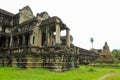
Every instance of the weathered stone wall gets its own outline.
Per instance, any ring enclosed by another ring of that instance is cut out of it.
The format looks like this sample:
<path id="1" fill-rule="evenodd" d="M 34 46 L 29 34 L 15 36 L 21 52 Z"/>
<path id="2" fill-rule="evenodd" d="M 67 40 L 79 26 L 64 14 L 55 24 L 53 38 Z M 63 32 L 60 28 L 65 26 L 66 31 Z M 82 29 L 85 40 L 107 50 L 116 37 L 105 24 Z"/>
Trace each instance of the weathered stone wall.
<path id="1" fill-rule="evenodd" d="M 71 52 L 71 50 L 70 49 L 66 49 L 66 50 L 61 48 L 57 49 L 53 48 L 54 50 L 50 49 L 47 49 L 41 50 L 37 53 L 34 52 L 36 52 L 36 48 L 32 48 L 34 49 L 31 49 L 31 54 L 30 52 L 28 53 L 21 53 L 14 51 L 12 51 L 13 53 L 5 55 L 3 54 L 0 55 L 0 66 L 7 66 L 20 67 L 24 68 L 31 67 L 29 68 L 39 67 L 48 68 L 52 70 L 59 71 L 67 70 L 73 68 L 78 67 L 79 65 L 79 60 L 77 55 L 73 54 L 75 52 Z"/>
<path id="2" fill-rule="evenodd" d="M 34 17 L 33 13 L 29 6 L 24 7 L 23 9 L 19 10 L 19 24 L 30 19 Z"/>
<path id="3" fill-rule="evenodd" d="M 12 53 L 8 54 L 7 53 L 3 54 L 5 53 L 0 53 L 0 66 L 8 66 L 19 67 L 26 68 L 30 67 L 28 68 L 41 67 L 46 68 L 56 71 L 62 71 L 67 70 L 73 68 L 75 68 L 79 66 L 79 64 L 86 64 L 86 63 L 88 64 L 94 61 L 97 57 L 97 55 L 96 54 L 84 49 L 82 49 L 78 47 L 72 46 L 74 47 L 68 48 L 65 46 L 54 46 L 52 47 L 46 47 L 42 48 L 38 47 L 29 47 L 25 49 L 25 47 L 21 48 L 22 49 L 17 49 L 17 52 L 16 49 L 13 49 L 9 51 Z"/>

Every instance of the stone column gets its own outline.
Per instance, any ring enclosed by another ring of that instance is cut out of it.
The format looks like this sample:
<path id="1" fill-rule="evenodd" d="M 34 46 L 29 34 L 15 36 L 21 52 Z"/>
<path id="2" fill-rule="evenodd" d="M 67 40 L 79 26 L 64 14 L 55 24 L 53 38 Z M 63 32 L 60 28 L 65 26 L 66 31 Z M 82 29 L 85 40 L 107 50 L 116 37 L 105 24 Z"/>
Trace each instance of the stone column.
<path id="1" fill-rule="evenodd" d="M 68 28 L 66 31 L 66 45 L 69 49 L 70 47 L 70 30 Z"/>
<path id="2" fill-rule="evenodd" d="M 11 32 L 10 37 L 10 42 L 9 46 L 12 47 L 13 43 L 13 37 Z"/>
<path id="3" fill-rule="evenodd" d="M 50 39 L 49 41 L 50 38 L 49 35 L 50 37 L 49 32 L 49 26 L 46 26 L 46 42 L 48 47 L 50 43 Z"/>
<path id="4" fill-rule="evenodd" d="M 30 35 L 32 34 L 28 33 L 27 37 L 28 35 L 28 40 L 27 38 L 28 42 L 28 45 L 26 46 L 30 47 Z"/>
<path id="5" fill-rule="evenodd" d="M 22 45 L 23 46 L 25 46 L 25 36 L 26 35 L 22 34 L 22 40 L 23 38 L 22 42 L 23 40 Z"/>
<path id="6" fill-rule="evenodd" d="M 52 32 L 49 33 L 49 39 L 50 37 L 49 41 L 50 39 L 50 47 L 52 44 Z"/>
<path id="7" fill-rule="evenodd" d="M 1 40 L 1 34 L 0 36 L 0 42 Z M 3 45 L 0 45 L 1 48 L 2 46 Z M 1 44 L 1 41 L 0 43 Z"/>
<path id="8" fill-rule="evenodd" d="M 42 32 L 40 28 L 39 30 L 39 42 L 40 48 L 42 45 Z"/>
<path id="9" fill-rule="evenodd" d="M 58 24 L 56 24 L 56 44 L 60 44 L 60 25 Z"/>

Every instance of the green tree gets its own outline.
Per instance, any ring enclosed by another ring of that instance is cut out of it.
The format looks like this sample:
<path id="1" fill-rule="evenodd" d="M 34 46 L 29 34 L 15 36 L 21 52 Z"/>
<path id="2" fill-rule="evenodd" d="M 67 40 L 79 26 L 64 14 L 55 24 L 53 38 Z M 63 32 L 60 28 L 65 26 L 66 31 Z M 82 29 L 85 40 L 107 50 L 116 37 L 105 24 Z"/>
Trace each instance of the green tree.
<path id="1" fill-rule="evenodd" d="M 90 41 L 92 45 L 92 49 L 93 48 L 93 44 L 94 40 L 93 38 L 90 38 Z"/>
<path id="2" fill-rule="evenodd" d="M 117 58 L 119 61 L 120 59 L 120 50 L 114 49 L 113 48 L 112 53 L 116 59 Z"/>

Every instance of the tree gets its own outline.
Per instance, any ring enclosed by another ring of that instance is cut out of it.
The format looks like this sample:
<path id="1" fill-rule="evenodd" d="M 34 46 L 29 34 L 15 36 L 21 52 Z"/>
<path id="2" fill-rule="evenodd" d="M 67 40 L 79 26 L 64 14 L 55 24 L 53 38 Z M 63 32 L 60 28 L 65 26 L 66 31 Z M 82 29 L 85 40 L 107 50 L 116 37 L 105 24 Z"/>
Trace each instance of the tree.
<path id="1" fill-rule="evenodd" d="M 116 59 L 117 58 L 119 61 L 120 59 L 120 50 L 114 49 L 113 48 L 112 53 Z"/>
<path id="2" fill-rule="evenodd" d="M 93 48 L 93 44 L 94 40 L 93 38 L 90 38 L 90 41 L 92 45 L 92 49 Z"/>

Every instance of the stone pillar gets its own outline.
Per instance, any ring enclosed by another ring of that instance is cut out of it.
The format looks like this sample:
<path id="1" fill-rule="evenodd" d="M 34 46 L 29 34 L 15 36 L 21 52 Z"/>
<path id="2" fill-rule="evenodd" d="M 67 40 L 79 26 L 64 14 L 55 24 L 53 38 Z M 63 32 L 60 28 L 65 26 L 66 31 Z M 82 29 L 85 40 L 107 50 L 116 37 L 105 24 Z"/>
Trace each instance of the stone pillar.
<path id="1" fill-rule="evenodd" d="M 56 39 L 56 44 L 60 44 L 60 25 L 58 24 L 56 24 L 56 37 L 55 41 Z"/>
<path id="2" fill-rule="evenodd" d="M 13 37 L 11 32 L 10 37 L 10 42 L 9 46 L 12 47 L 13 41 Z"/>
<path id="3" fill-rule="evenodd" d="M 49 35 L 50 37 L 49 32 L 49 26 L 46 26 L 46 42 L 48 47 L 50 43 L 50 39 L 49 41 L 50 38 Z"/>
<path id="4" fill-rule="evenodd" d="M 28 37 L 29 35 L 28 40 L 28 46 L 30 46 L 30 36 L 31 34 L 29 32 Z"/>
<path id="5" fill-rule="evenodd" d="M 69 49 L 70 47 L 70 30 L 68 28 L 66 31 L 66 45 Z"/>
<path id="6" fill-rule="evenodd" d="M 39 30 L 39 41 L 40 39 L 39 44 L 41 48 L 42 45 L 42 32 L 40 28 Z"/>
<path id="7" fill-rule="evenodd" d="M 52 44 L 52 32 L 49 33 L 49 39 L 50 37 L 49 41 L 50 39 L 50 47 Z"/>
<path id="8" fill-rule="evenodd" d="M 1 40 L 1 34 L 0 36 L 0 42 Z M 1 48 L 2 46 L 3 45 L 0 46 Z M 1 45 L 1 41 L 0 43 Z"/>
<path id="9" fill-rule="evenodd" d="M 25 35 L 23 33 L 22 37 L 23 41 L 22 39 L 23 43 L 22 41 L 22 46 L 25 46 Z"/>

